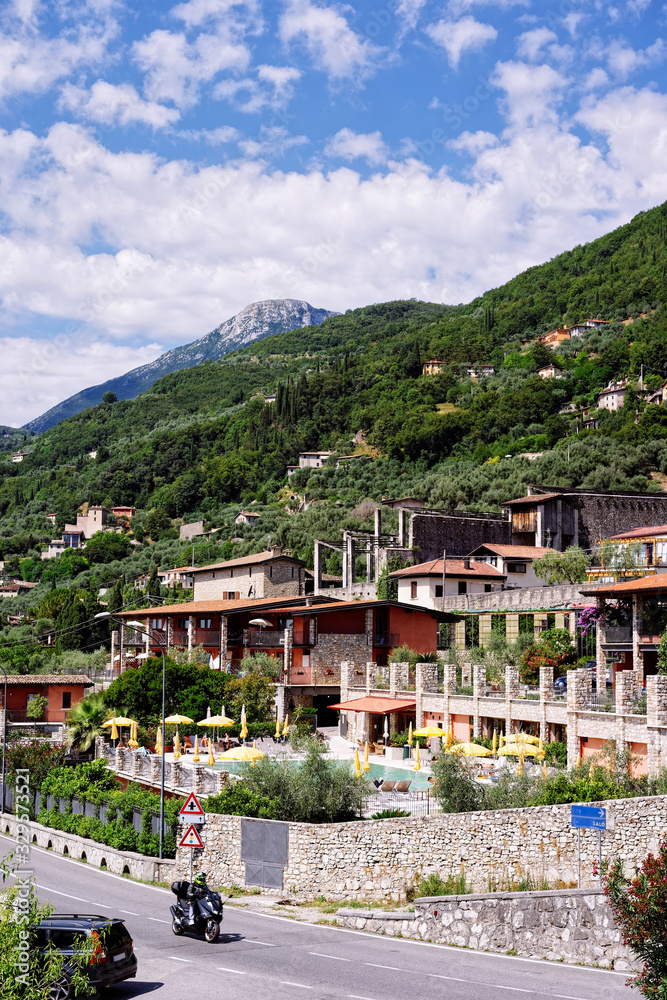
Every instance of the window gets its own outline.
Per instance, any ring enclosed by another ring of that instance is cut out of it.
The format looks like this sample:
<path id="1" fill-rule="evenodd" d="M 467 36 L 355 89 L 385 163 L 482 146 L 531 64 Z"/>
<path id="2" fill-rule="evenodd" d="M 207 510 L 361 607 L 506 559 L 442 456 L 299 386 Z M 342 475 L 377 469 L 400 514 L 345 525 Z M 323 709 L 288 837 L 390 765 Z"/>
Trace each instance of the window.
<path id="1" fill-rule="evenodd" d="M 487 583 L 485 584 L 484 585 L 484 592 L 487 593 L 492 591 L 492 585 Z"/>
<path id="2" fill-rule="evenodd" d="M 200 618 L 197 626 L 201 629 L 211 629 L 212 625 L 212 619 L 208 619 Z"/>
<path id="3" fill-rule="evenodd" d="M 232 568 L 230 571 L 230 578 L 233 578 L 234 576 L 234 571 Z"/>
<path id="4" fill-rule="evenodd" d="M 418 593 L 418 585 L 416 581 L 411 581 L 411 599 L 417 599 Z"/>
<path id="5" fill-rule="evenodd" d="M 273 575 L 273 568 L 271 565 L 269 568 L 269 576 L 272 577 Z"/>
<path id="6" fill-rule="evenodd" d="M 507 572 L 518 573 L 526 573 L 527 568 L 525 563 L 507 563 Z"/>
<path id="7" fill-rule="evenodd" d="M 458 581 L 458 595 L 467 595 L 467 581 Z"/>
<path id="8" fill-rule="evenodd" d="M 249 567 L 248 570 L 248 574 L 251 578 L 252 574 L 252 567 Z"/>
<path id="9" fill-rule="evenodd" d="M 212 573 L 212 579 L 216 579 L 216 573 L 214 570 Z"/>
<path id="10" fill-rule="evenodd" d="M 294 579 L 294 567 L 291 567 L 291 578 Z"/>
<path id="11" fill-rule="evenodd" d="M 443 588 L 442 584 L 436 584 L 435 589 L 435 596 L 436 598 L 440 597 L 440 599 L 443 595 Z"/>
<path id="12" fill-rule="evenodd" d="M 66 691 L 62 693 L 62 709 L 71 709 L 71 691 Z"/>

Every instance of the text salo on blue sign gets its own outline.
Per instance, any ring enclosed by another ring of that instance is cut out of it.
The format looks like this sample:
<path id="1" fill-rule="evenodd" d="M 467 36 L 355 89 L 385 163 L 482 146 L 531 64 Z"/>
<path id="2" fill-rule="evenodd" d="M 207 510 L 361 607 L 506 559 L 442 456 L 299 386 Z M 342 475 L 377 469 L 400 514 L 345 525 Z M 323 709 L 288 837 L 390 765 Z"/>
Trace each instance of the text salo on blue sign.
<path id="1" fill-rule="evenodd" d="M 593 829 L 597 829 L 601 830 L 606 829 L 606 809 L 601 807 L 597 807 L 577 805 L 571 805 L 571 826 L 574 828 Z"/>

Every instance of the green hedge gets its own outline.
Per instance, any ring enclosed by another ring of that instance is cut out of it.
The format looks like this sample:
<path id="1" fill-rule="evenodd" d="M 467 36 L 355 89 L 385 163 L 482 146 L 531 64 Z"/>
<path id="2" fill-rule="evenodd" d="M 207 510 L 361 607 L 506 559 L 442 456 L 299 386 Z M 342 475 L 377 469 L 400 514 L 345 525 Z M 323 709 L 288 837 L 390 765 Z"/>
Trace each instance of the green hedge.
<path id="1" fill-rule="evenodd" d="M 159 835 L 152 832 L 152 816 L 159 816 L 159 795 L 132 782 L 124 789 L 120 788 L 115 778 L 102 761 L 93 761 L 74 768 L 66 767 L 54 768 L 40 786 L 41 801 L 37 821 L 48 827 L 87 838 L 115 849 L 131 851 L 157 857 L 159 849 Z M 165 817 L 166 829 L 163 847 L 163 857 L 175 857 L 177 817 L 183 798 L 165 799 Z M 72 812 L 72 799 L 78 800 L 83 806 L 87 803 L 94 807 L 95 816 L 86 816 Z M 142 812 L 142 826 L 140 831 L 133 826 L 133 810 Z M 104 823 L 100 818 L 100 809 L 107 806 L 109 819 Z M 47 795 L 53 795 L 54 801 L 52 809 L 46 809 Z M 60 812 L 59 803 L 61 797 L 67 804 L 65 811 Z"/>

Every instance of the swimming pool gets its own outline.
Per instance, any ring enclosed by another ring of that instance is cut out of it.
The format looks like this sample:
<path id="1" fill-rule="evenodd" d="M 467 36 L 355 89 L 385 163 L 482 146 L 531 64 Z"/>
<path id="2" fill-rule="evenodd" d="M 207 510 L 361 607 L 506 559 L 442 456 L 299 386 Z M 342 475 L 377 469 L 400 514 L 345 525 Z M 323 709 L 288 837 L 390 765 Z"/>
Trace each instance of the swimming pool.
<path id="1" fill-rule="evenodd" d="M 402 768 L 370 763 L 370 768 L 368 772 L 362 772 L 366 780 L 371 783 L 373 779 L 396 780 L 409 780 L 413 783 L 409 786 L 411 791 L 424 791 L 431 787 L 428 781 L 429 773 L 422 770 L 417 772 L 410 768 Z M 218 762 L 214 765 L 214 770 L 226 770 L 235 775 L 242 776 L 249 765 L 248 762 L 234 761 Z M 353 761 L 349 761 L 350 769 L 354 767 Z M 299 761 L 291 762 L 298 766 Z"/>

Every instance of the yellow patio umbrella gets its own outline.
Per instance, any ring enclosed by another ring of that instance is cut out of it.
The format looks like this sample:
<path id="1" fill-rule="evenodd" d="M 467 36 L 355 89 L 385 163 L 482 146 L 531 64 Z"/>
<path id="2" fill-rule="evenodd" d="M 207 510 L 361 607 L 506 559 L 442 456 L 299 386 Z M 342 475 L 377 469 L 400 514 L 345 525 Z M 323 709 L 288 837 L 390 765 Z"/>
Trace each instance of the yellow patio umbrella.
<path id="1" fill-rule="evenodd" d="M 245 704 L 243 704 L 241 714 L 241 725 L 240 738 L 244 741 L 247 737 L 248 733 L 246 715 L 246 711 Z"/>
<path id="2" fill-rule="evenodd" d="M 162 755 L 162 726 L 158 726 L 155 744 L 155 753 Z"/>
<path id="3" fill-rule="evenodd" d="M 112 719 L 110 723 L 111 727 L 111 739 L 117 740 L 119 736 L 116 720 Z"/>
<path id="4" fill-rule="evenodd" d="M 417 771 L 421 771 L 420 755 L 420 751 L 419 744 L 417 744 L 416 749 L 415 761 L 414 765 L 413 770 Z"/>
<path id="5" fill-rule="evenodd" d="M 286 736 L 289 730 L 289 717 L 290 716 L 286 715 L 282 731 L 282 736 Z"/>
<path id="6" fill-rule="evenodd" d="M 462 743 L 457 743 L 444 751 L 450 754 L 457 753 L 467 756 L 489 756 L 492 752 L 488 748 L 469 742 Z"/>
<path id="7" fill-rule="evenodd" d="M 130 734 L 129 745 L 134 749 L 138 748 L 139 744 L 137 738 L 137 723 L 133 722 L 130 728 Z"/>
<path id="8" fill-rule="evenodd" d="M 279 739 L 281 735 L 281 721 L 279 715 L 276 719 L 276 726 L 275 739 Z"/>
<path id="9" fill-rule="evenodd" d="M 512 743 L 521 744 L 532 744 L 537 745 L 540 741 L 538 737 L 523 733 L 518 733 L 514 734 L 511 734 L 505 737 L 505 742 L 508 744 Z"/>
<path id="10" fill-rule="evenodd" d="M 538 759 L 543 760 L 545 755 L 544 746 L 543 742 L 542 737 L 540 737 L 538 747 Z"/>
<path id="11" fill-rule="evenodd" d="M 549 779 L 548 778 L 548 773 L 546 760 L 543 761 L 542 770 L 542 775 L 545 780 Z"/>
<path id="12" fill-rule="evenodd" d="M 178 730 L 177 729 L 174 736 L 173 749 L 173 759 L 176 760 L 180 759 L 181 755 L 180 748 L 180 742 Z"/>
<path id="13" fill-rule="evenodd" d="M 452 729 L 448 728 L 446 732 L 445 746 L 449 748 L 452 744 L 453 737 L 452 736 Z"/>
<path id="14" fill-rule="evenodd" d="M 492 750 L 493 755 L 495 755 L 497 751 L 497 731 L 494 729 L 493 733 Z"/>
<path id="15" fill-rule="evenodd" d="M 498 750 L 498 756 L 507 756 L 512 755 L 517 756 L 524 755 L 522 756 L 530 755 L 534 756 L 538 754 L 537 748 L 531 745 L 521 744 L 507 744 Z"/>
<path id="16" fill-rule="evenodd" d="M 355 778 L 361 778 L 362 774 L 359 758 L 358 750 L 355 749 L 354 759 L 355 769 Z"/>
<path id="17" fill-rule="evenodd" d="M 242 746 L 228 749 L 217 757 L 221 760 L 254 761 L 262 758 L 267 755 L 255 747 Z"/>
<path id="18" fill-rule="evenodd" d="M 212 767 L 215 763 L 216 759 L 213 750 L 213 746 L 212 741 L 209 740 L 209 745 L 208 764 Z"/>
<path id="19" fill-rule="evenodd" d="M 446 736 L 445 732 L 442 727 L 431 725 L 414 730 L 414 736 L 430 738 L 433 737 L 438 737 L 442 738 Z"/>
<path id="20" fill-rule="evenodd" d="M 183 715 L 177 714 L 168 717 L 164 720 L 166 724 L 178 724 L 193 723 L 192 719 Z"/>
<path id="21" fill-rule="evenodd" d="M 411 747 L 412 746 L 413 738 L 413 732 L 412 723 L 410 720 L 409 726 L 407 742 L 407 745 Z"/>
<path id="22" fill-rule="evenodd" d="M 199 748 L 198 737 L 199 736 L 195 735 L 194 748 L 193 758 L 193 762 L 197 763 L 200 762 Z"/>
<path id="23" fill-rule="evenodd" d="M 519 758 L 517 770 L 517 775 L 520 776 L 524 774 L 525 772 L 524 762 L 525 758 L 525 752 L 519 752 Z"/>
<path id="24" fill-rule="evenodd" d="M 235 721 L 223 715 L 219 715 L 215 716 L 212 716 L 206 719 L 197 722 L 197 726 L 212 727 L 224 727 L 233 725 Z"/>
<path id="25" fill-rule="evenodd" d="M 130 726 L 135 720 L 122 716 L 118 716 L 108 720 L 102 724 L 105 726 L 111 726 L 115 722 L 117 726 Z"/>
<path id="26" fill-rule="evenodd" d="M 369 744 L 367 740 L 365 744 L 364 756 L 363 771 L 367 772 L 370 770 L 369 755 Z"/>

